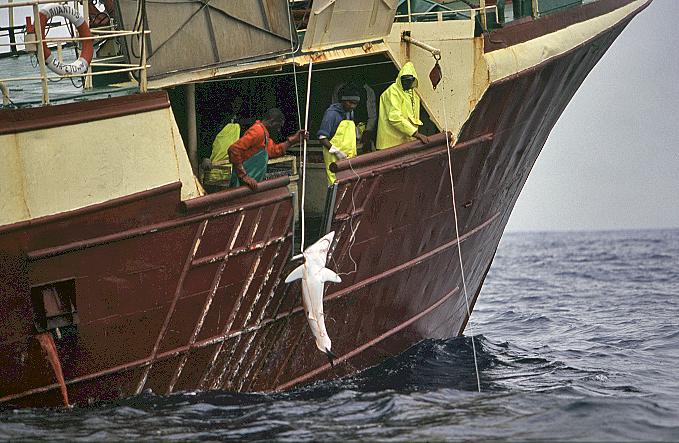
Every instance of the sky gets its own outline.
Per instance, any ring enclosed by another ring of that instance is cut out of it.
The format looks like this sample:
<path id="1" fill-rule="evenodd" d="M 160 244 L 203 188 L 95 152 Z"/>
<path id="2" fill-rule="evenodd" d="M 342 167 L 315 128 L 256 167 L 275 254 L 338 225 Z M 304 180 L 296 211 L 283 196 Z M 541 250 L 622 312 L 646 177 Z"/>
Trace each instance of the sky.
<path id="1" fill-rule="evenodd" d="M 679 34 L 676 23 L 679 18 L 679 0 L 654 0 L 652 5 L 634 19 L 591 72 L 555 126 L 526 183 L 507 226 L 508 231 L 590 230 L 634 229 L 679 227 L 679 76 Z M 23 14 L 17 13 L 17 23 L 23 23 Z M 6 25 L 7 17 L 4 13 L 1 22 Z"/>
<path id="2" fill-rule="evenodd" d="M 630 23 L 589 75 L 555 126 L 524 187 L 507 226 L 507 231 L 590 230 L 636 229 L 679 227 L 679 87 L 679 33 L 676 28 L 679 15 L 679 0 L 654 0 L 652 4 Z"/>

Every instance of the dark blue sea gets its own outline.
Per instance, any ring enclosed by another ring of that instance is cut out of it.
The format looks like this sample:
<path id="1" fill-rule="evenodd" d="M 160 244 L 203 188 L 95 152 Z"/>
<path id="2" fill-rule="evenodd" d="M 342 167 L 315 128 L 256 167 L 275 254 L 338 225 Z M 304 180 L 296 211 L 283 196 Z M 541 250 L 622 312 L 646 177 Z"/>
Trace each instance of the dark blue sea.
<path id="1" fill-rule="evenodd" d="M 426 341 L 376 367 L 345 380 L 323 383 L 279 395 L 236 395 L 225 393 L 185 393 L 163 398 L 149 394 L 119 402 L 67 410 L 0 410 L 0 440 L 265 440 L 524 441 L 679 441 L 679 230 L 543 233 L 507 233 L 503 239 L 465 336 L 442 341 Z M 482 392 L 478 394 L 471 337 L 476 343 Z"/>

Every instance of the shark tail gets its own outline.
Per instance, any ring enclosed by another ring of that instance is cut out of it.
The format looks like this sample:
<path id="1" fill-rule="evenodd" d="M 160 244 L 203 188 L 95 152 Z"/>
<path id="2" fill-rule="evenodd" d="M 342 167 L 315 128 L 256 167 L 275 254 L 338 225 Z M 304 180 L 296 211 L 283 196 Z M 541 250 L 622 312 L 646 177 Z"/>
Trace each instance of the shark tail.
<path id="1" fill-rule="evenodd" d="M 327 356 L 332 369 L 333 367 L 334 369 L 334 359 L 338 358 L 337 357 L 333 352 L 328 349 L 326 349 L 325 353 Z"/>

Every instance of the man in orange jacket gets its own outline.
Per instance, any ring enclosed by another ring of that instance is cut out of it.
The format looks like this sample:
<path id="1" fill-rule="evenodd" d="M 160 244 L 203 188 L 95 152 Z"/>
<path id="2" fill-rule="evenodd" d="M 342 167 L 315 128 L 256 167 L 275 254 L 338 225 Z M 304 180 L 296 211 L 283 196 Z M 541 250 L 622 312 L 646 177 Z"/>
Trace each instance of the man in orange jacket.
<path id="1" fill-rule="evenodd" d="M 264 180 L 266 174 L 268 159 L 284 155 L 287 149 L 301 140 L 308 137 L 306 131 L 301 130 L 288 137 L 286 141 L 276 144 L 270 137 L 270 132 L 280 130 L 285 121 L 283 113 L 277 108 L 268 109 L 262 121 L 258 120 L 235 142 L 228 149 L 229 160 L 233 166 L 233 171 L 231 177 L 230 187 L 236 187 L 244 184 L 254 191 L 257 191 L 257 183 Z"/>

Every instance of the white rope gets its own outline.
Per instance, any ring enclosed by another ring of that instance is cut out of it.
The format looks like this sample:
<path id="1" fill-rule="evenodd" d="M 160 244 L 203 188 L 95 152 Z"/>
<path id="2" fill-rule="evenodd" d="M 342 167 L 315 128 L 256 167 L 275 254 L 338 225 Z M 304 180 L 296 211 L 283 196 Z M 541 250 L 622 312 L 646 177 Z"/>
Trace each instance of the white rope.
<path id="1" fill-rule="evenodd" d="M 479 372 L 475 345 L 474 336 L 470 326 L 471 314 L 470 307 L 462 257 L 458 219 L 455 198 L 455 188 L 452 170 L 452 159 L 450 142 L 450 138 L 448 132 L 447 109 L 445 98 L 447 91 L 445 87 L 445 76 L 442 80 L 443 98 L 444 122 L 445 127 L 447 152 L 452 198 L 452 202 L 454 213 L 454 217 L 458 254 L 464 293 L 468 317 L 467 326 L 469 330 L 472 344 L 474 361 L 478 392 L 480 393 L 481 389 Z"/>
<path id="2" fill-rule="evenodd" d="M 295 87 L 296 99 L 297 114 L 298 120 L 298 129 L 301 129 L 301 114 L 300 110 L 299 97 L 297 77 L 296 69 L 295 54 L 297 50 L 294 45 L 293 36 L 293 28 L 296 32 L 296 29 L 293 22 L 292 23 L 289 4 L 287 8 L 287 12 L 290 31 L 291 50 L 292 60 L 293 75 Z M 257 78 L 256 76 L 252 78 Z"/>
<path id="3" fill-rule="evenodd" d="M 304 137 L 303 144 L 303 165 L 302 190 L 301 209 L 300 207 L 301 215 L 301 240 L 300 251 L 303 252 L 305 243 L 305 202 L 306 180 L 307 150 L 307 139 Z M 304 129 L 308 128 L 309 106 L 312 72 L 313 63 L 310 59 L 309 63 L 306 96 L 305 121 Z"/>
<path id="4" fill-rule="evenodd" d="M 297 50 L 294 45 L 293 33 L 293 29 L 297 30 L 292 20 L 290 10 L 290 4 L 285 10 L 287 10 L 289 28 L 290 30 L 291 52 L 291 56 L 296 99 L 295 101 L 297 110 L 298 129 L 301 129 L 301 112 L 299 98 L 299 92 L 296 68 L 295 54 Z M 305 226 L 305 214 L 304 209 L 305 193 L 306 171 L 306 155 L 307 141 L 304 137 L 303 146 L 303 155 L 300 151 L 299 161 L 302 165 L 303 169 L 302 195 L 301 208 L 302 227 L 300 252 L 304 252 Z M 308 109 L 310 82 L 307 88 L 307 100 L 305 124 L 305 131 L 308 125 Z M 309 81 L 311 74 L 311 65 L 310 63 L 309 72 Z M 293 222 L 293 233 L 295 229 Z M 294 250 L 292 252 L 294 255 Z"/>

